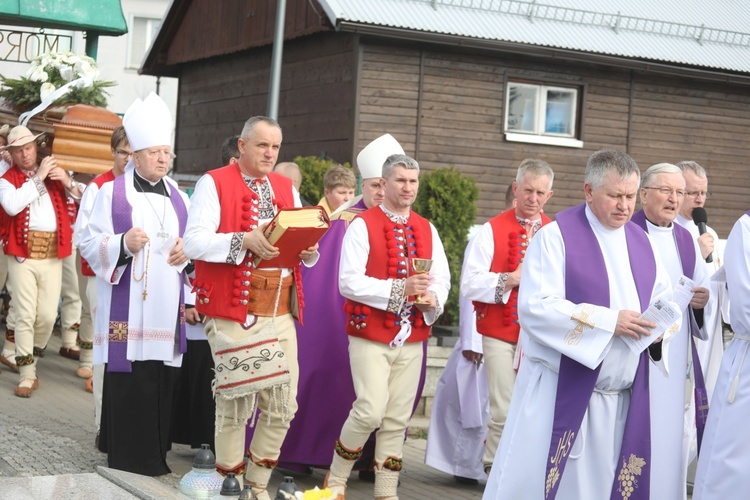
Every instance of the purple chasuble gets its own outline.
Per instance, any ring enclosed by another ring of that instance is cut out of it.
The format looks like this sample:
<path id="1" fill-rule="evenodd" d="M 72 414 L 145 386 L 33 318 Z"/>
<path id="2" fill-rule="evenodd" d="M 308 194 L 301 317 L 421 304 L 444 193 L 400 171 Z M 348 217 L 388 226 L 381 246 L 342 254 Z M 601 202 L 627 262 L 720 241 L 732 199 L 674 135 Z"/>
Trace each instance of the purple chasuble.
<path id="1" fill-rule="evenodd" d="M 119 284 L 112 286 L 108 339 L 108 349 L 107 372 L 133 372 L 131 363 L 127 358 L 127 344 L 129 324 L 128 320 L 130 300 L 130 271 L 132 264 L 132 260 L 126 266 Z M 114 234 L 124 234 L 133 227 L 132 218 L 132 205 L 127 201 L 125 179 L 126 175 L 119 175 L 113 182 L 112 209 L 112 217 Z M 184 235 L 187 219 L 187 210 L 177 189 L 173 186 L 163 181 L 170 190 L 170 200 L 178 218 L 180 238 Z M 187 344 L 184 313 L 184 287 L 180 286 L 179 328 L 180 340 L 180 352 L 184 354 L 187 350 Z"/>
<path id="2" fill-rule="evenodd" d="M 695 385 L 694 390 L 697 436 L 697 453 L 700 454 L 701 445 L 708 414 L 709 405 L 706 387 L 694 337 L 699 335 L 699 327 L 696 321 L 693 308 L 688 306 L 687 310 L 690 323 L 690 341 Z M 684 275 L 691 279 L 693 278 L 696 261 L 696 254 L 692 236 L 688 230 L 677 224 L 672 225 Z M 648 233 L 647 219 L 643 210 L 639 210 L 632 216 L 632 221 Z"/>
<path id="3" fill-rule="evenodd" d="M 566 356 L 561 356 L 553 424 L 546 478 L 545 499 L 555 499 L 568 457 L 579 431 L 598 377 L 601 365 L 592 370 Z M 585 303 L 606 307 L 610 304 L 608 273 L 598 241 L 586 217 L 584 203 L 557 214 L 556 219 L 562 235 L 566 254 L 565 270 L 566 282 L 566 299 L 576 304 Z M 648 392 L 648 349 L 641 353 L 633 385 L 617 468 L 619 475 L 614 478 L 611 499 L 622 498 L 623 488 L 631 488 L 629 499 L 648 499 L 650 479 L 650 420 Z M 628 223 L 624 226 L 630 263 L 642 313 L 646 310 L 650 302 L 656 275 L 656 263 L 649 240 L 637 226 Z M 639 477 L 626 487 L 620 476 L 628 472 L 634 458 L 638 459 Z"/>

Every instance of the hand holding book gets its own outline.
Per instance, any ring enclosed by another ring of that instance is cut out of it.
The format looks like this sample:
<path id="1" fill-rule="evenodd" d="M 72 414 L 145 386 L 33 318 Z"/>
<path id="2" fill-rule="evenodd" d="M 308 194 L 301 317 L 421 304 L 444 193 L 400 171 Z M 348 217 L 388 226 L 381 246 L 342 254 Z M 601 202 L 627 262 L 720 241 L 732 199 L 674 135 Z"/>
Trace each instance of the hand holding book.
<path id="1" fill-rule="evenodd" d="M 330 222 L 324 208 L 318 206 L 293 208 L 281 209 L 262 231 L 267 243 L 276 252 L 270 253 L 264 248 L 259 255 L 255 254 L 254 262 L 256 267 L 265 268 L 273 268 L 277 267 L 290 268 L 298 265 L 300 261 L 312 256 L 317 248 L 317 244 L 330 226 Z M 267 252 L 264 257 L 263 251 Z"/>

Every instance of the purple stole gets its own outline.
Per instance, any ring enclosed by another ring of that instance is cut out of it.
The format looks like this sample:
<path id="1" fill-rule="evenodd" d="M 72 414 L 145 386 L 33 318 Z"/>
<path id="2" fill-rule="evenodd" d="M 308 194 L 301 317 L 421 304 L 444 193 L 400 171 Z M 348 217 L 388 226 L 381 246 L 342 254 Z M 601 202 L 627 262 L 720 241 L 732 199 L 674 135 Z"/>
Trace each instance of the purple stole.
<path id="1" fill-rule="evenodd" d="M 569 455 L 588 407 L 601 367 L 592 370 L 561 354 L 552 433 L 546 473 L 545 499 L 554 499 Z M 556 220 L 561 232 L 565 248 L 566 299 L 576 304 L 585 303 L 606 307 L 610 305 L 608 274 L 598 241 L 586 218 L 584 203 L 556 214 Z M 650 420 L 648 362 L 648 348 L 641 353 L 633 385 L 616 473 L 610 498 L 621 500 L 623 491 L 628 487 L 631 500 L 648 499 L 650 483 Z M 649 305 L 656 276 L 656 263 L 650 243 L 644 233 L 636 225 L 624 224 L 630 263 L 642 313 Z"/>
<path id="2" fill-rule="evenodd" d="M 708 398 L 701 366 L 695 342 L 695 337 L 699 330 L 692 307 L 688 307 L 688 314 L 690 322 L 690 338 L 695 385 L 694 392 L 696 420 L 698 455 L 700 450 L 709 408 Z M 692 236 L 688 230 L 677 224 L 672 223 L 674 233 L 684 275 L 692 279 L 694 274 L 696 258 Z M 648 233 L 648 227 L 644 211 L 640 210 L 632 216 L 632 221 Z"/>
<path id="3" fill-rule="evenodd" d="M 131 261 L 126 265 L 123 275 L 119 284 L 112 287 L 108 340 L 108 353 L 107 372 L 132 372 L 132 364 L 127 358 L 127 344 L 129 324 L 128 320 L 130 300 L 130 279 Z M 112 211 L 114 234 L 123 234 L 133 227 L 132 220 L 132 206 L 127 202 L 125 180 L 126 175 L 119 175 L 113 182 Z M 187 210 L 176 188 L 164 181 L 164 185 L 170 188 L 170 200 L 178 218 L 180 236 L 184 235 L 187 219 Z M 184 313 L 184 287 L 180 287 L 180 296 L 179 324 L 180 334 L 180 352 L 184 354 L 187 350 L 187 344 Z"/>

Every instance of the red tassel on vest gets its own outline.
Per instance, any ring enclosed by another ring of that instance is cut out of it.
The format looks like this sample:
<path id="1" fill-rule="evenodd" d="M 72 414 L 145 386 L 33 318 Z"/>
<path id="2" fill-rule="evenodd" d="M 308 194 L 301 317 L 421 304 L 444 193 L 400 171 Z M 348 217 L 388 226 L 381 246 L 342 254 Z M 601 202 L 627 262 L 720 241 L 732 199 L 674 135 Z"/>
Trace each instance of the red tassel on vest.
<path id="1" fill-rule="evenodd" d="M 72 251 L 72 235 L 71 220 L 68 209 L 65 188 L 61 182 L 47 178 L 43 181 L 51 199 L 56 218 L 57 231 L 58 259 L 62 259 L 70 255 Z M 27 206 L 14 216 L 10 217 L 7 236 L 3 241 L 4 254 L 28 259 L 28 237 L 30 213 L 29 206 Z M 15 165 L 2 176 L 18 190 L 25 182 L 32 182 L 28 176 Z"/>
<path id="2" fill-rule="evenodd" d="M 528 243 L 525 229 L 519 224 L 514 209 L 509 209 L 496 216 L 489 221 L 493 233 L 494 253 L 492 262 L 489 271 L 495 273 L 512 272 L 516 270 L 523 259 Z M 518 342 L 520 328 L 518 322 L 518 287 L 513 287 L 507 304 L 499 303 L 493 304 L 473 301 L 476 313 L 476 320 L 477 330 L 480 334 L 514 344 Z M 552 221 L 542 213 L 542 226 Z"/>
<path id="3" fill-rule="evenodd" d="M 380 207 L 374 207 L 357 216 L 364 220 L 367 226 L 370 250 L 366 270 L 366 275 L 380 279 L 403 279 L 407 277 L 407 268 L 411 257 L 432 258 L 432 233 L 429 221 L 412 211 L 405 225 L 393 223 Z M 378 309 L 347 299 L 344 308 L 347 319 L 346 331 L 350 335 L 382 343 L 389 344 L 399 332 L 401 317 L 397 314 Z M 430 336 L 431 327 L 425 324 L 422 312 L 413 306 L 409 320 L 412 325 L 412 333 L 406 342 L 418 342 L 426 340 Z"/>

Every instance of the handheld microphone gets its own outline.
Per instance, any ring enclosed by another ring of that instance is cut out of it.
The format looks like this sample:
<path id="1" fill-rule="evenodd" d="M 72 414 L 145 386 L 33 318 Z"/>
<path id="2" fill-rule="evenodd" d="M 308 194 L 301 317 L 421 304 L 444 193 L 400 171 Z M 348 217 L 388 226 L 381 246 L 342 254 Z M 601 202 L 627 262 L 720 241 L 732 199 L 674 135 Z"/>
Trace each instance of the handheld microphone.
<path id="1" fill-rule="evenodd" d="M 700 236 L 707 232 L 707 213 L 704 207 L 695 207 L 692 212 L 692 217 L 694 222 L 698 228 Z M 709 263 L 713 262 L 712 254 L 709 254 L 706 259 L 706 262 Z"/>

